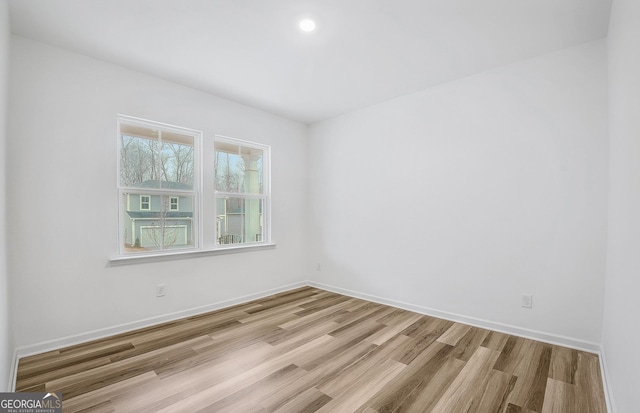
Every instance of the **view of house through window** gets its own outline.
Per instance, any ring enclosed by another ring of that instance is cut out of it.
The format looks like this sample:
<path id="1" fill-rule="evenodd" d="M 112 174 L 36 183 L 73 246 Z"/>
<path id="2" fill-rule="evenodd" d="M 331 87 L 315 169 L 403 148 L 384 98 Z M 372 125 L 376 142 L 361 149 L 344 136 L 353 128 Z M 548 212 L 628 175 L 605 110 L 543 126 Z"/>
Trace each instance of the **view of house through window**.
<path id="1" fill-rule="evenodd" d="M 264 217 L 267 206 L 268 194 L 265 176 L 268 147 L 247 143 L 242 143 L 232 140 L 219 138 L 215 142 L 215 181 L 217 245 L 261 242 L 266 240 L 265 235 L 266 231 Z"/>

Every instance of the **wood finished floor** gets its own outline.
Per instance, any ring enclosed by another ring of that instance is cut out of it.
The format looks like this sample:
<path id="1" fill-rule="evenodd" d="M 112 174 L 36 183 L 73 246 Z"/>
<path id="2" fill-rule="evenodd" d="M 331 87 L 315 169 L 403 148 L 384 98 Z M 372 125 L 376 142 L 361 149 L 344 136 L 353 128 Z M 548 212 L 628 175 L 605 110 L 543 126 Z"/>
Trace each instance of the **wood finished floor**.
<path id="1" fill-rule="evenodd" d="M 606 409 L 597 355 L 486 330 L 418 314 L 309 287 L 306 287 L 225 309 L 21 359 L 18 368 L 17 391 L 62 391 L 64 412 L 337 412 L 532 413 L 605 413 Z"/>

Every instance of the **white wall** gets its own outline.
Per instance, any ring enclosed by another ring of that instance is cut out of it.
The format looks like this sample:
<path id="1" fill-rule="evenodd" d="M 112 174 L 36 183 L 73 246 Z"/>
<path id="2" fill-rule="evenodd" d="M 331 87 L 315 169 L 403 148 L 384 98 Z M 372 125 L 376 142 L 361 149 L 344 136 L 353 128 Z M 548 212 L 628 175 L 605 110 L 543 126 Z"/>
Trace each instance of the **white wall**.
<path id="1" fill-rule="evenodd" d="M 600 340 L 605 262 L 607 170 L 607 105 L 605 41 L 599 41 L 462 79 L 317 124 L 310 127 L 310 231 L 312 238 L 310 270 L 316 282 L 402 302 L 585 341 L 596 347 Z M 519 307 L 521 293 L 534 294 L 532 311 Z"/>
<path id="2" fill-rule="evenodd" d="M 638 391 L 640 387 L 640 354 L 637 349 L 640 344 L 640 330 L 637 325 L 640 312 L 640 300 L 637 295 L 640 290 L 640 64 L 640 50 L 638 43 L 640 36 L 640 3 L 636 0 L 614 0 L 612 10 L 608 41 L 609 60 L 610 114 L 610 168 L 609 221 L 607 267 L 604 320 L 602 344 L 609 376 L 609 383 L 618 413 L 638 412 Z"/>
<path id="3" fill-rule="evenodd" d="M 9 61 L 10 32 L 9 22 L 8 1 L 0 0 L 0 225 L 2 229 L 0 233 L 0 391 L 7 391 L 10 365 L 13 352 L 13 344 L 9 326 L 9 303 L 8 280 L 6 257 L 6 197 L 5 180 L 6 176 L 5 167 L 6 155 L 5 151 L 6 145 L 7 102 L 8 104 L 7 88 Z"/>
<path id="4" fill-rule="evenodd" d="M 16 346 L 23 346 L 210 304 L 298 282 L 304 279 L 307 250 L 302 240 L 306 237 L 306 201 L 303 196 L 307 178 L 307 153 L 306 126 L 204 93 L 83 56 L 14 36 L 11 43 L 10 111 L 9 140 L 8 224 L 9 268 L 12 278 L 12 307 Z M 277 249 L 163 262 L 110 267 L 107 260 L 117 252 L 116 137 L 116 117 L 118 113 L 150 119 L 205 131 L 205 139 L 221 134 L 272 145 L 273 211 L 273 236 Z M 156 283 L 165 283 L 169 292 L 164 299 L 155 298 Z"/>

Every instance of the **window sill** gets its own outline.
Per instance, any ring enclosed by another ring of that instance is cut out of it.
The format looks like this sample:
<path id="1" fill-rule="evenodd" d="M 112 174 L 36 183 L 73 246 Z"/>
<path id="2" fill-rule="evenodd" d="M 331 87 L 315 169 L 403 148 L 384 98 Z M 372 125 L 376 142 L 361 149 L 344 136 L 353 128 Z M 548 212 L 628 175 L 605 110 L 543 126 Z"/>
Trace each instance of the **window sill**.
<path id="1" fill-rule="evenodd" d="M 263 244 L 255 244 L 221 247 L 215 249 L 199 250 L 192 250 L 169 252 L 150 254 L 134 254 L 123 256 L 116 256 L 109 259 L 109 265 L 114 266 L 119 265 L 134 264 L 150 262 L 156 262 L 206 256 L 229 254 L 270 249 L 275 249 L 276 243 L 265 243 Z"/>

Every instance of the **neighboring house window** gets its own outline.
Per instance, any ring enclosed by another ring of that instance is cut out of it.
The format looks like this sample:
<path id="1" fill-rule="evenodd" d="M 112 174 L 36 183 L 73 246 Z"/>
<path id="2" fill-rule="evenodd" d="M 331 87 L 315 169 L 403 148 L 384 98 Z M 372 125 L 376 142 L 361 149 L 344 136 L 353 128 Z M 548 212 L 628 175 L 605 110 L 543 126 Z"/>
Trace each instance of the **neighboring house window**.
<path id="1" fill-rule="evenodd" d="M 118 116 L 119 177 L 118 188 L 120 210 L 119 215 L 120 236 L 119 241 L 120 254 L 158 255 L 182 249 L 205 250 L 236 247 L 240 244 L 270 243 L 270 146 L 218 136 L 205 141 L 202 132 L 125 116 Z"/>
<path id="2" fill-rule="evenodd" d="M 140 210 L 150 210 L 150 196 L 140 195 Z"/>
<path id="3" fill-rule="evenodd" d="M 269 241 L 269 219 L 264 219 L 269 216 L 270 199 L 269 170 L 270 150 L 268 146 L 222 137 L 217 137 L 215 143 L 215 185 L 217 245 L 221 245 L 264 242 Z"/>

